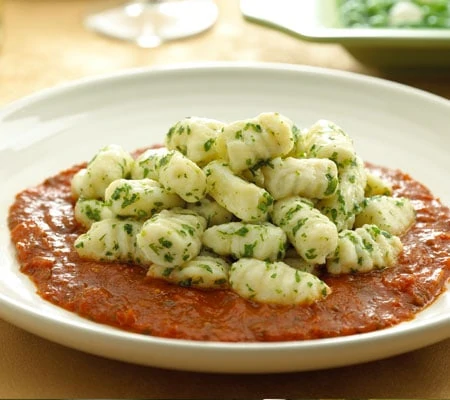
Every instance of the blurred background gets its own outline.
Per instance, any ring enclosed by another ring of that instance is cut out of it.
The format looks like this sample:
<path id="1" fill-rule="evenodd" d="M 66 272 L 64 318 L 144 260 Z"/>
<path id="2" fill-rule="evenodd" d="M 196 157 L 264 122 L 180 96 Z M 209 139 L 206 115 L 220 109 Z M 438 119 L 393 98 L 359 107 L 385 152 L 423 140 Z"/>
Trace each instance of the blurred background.
<path id="1" fill-rule="evenodd" d="M 322 43 L 308 40 L 285 30 L 275 29 L 256 22 L 254 18 L 244 18 L 239 0 L 216 0 L 217 16 L 208 30 L 208 21 L 195 21 L 204 30 L 200 33 L 178 40 L 169 41 L 153 48 L 142 48 L 134 43 L 110 37 L 96 31 L 87 25 L 87 17 L 121 6 L 124 2 L 99 0 L 0 0 L 2 10 L 0 64 L 0 105 L 4 104 L 41 89 L 83 77 L 113 72 L 130 68 L 189 62 L 216 61 L 251 61 L 276 62 L 318 66 L 350 71 L 386 78 L 415 86 L 449 98 L 450 94 L 450 63 L 438 66 L 429 65 L 425 68 L 408 65 L 398 68 L 385 68 L 358 60 L 341 43 Z M 269 1 L 265 0 L 246 1 L 241 2 L 249 10 L 267 7 L 270 14 L 274 8 L 283 11 L 283 7 L 292 7 L 289 15 L 291 25 L 298 23 L 300 29 L 307 21 L 301 18 L 305 14 L 304 5 L 315 6 L 319 4 L 334 5 L 334 0 Z M 359 14 L 357 4 L 352 0 L 353 4 L 347 5 L 348 16 L 357 29 L 362 25 L 354 19 L 364 18 L 364 12 Z M 435 49 L 434 57 L 450 57 L 450 40 L 447 40 L 447 47 Z M 214 12 L 209 9 L 207 18 L 214 18 Z M 449 29 L 442 29 L 438 31 L 449 33 Z M 393 53 L 392 58 L 403 56 Z M 133 13 L 139 13 L 139 6 Z M 441 2 L 446 0 L 430 0 Z"/>

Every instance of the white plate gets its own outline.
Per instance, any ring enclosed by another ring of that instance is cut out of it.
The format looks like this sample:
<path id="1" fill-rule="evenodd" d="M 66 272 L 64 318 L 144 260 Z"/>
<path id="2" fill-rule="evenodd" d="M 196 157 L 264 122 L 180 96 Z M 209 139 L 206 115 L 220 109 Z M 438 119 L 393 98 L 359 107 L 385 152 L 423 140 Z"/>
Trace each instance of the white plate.
<path id="1" fill-rule="evenodd" d="M 76 163 L 89 159 L 98 148 L 111 143 L 119 143 L 129 150 L 161 141 L 169 126 L 185 116 L 196 115 L 227 121 L 253 116 L 263 111 L 278 111 L 290 117 L 301 126 L 308 126 L 321 117 L 333 120 L 344 128 L 354 139 L 359 152 L 365 160 L 404 170 L 427 185 L 445 204 L 450 204 L 450 186 L 446 179 L 450 165 L 448 150 L 450 146 L 450 103 L 445 99 L 394 83 L 342 72 L 284 65 L 212 64 L 206 65 L 169 67 L 155 70 L 139 70 L 101 78 L 86 80 L 31 96 L 6 107 L 0 114 L 0 181 L 2 185 L 0 196 L 0 317 L 24 329 L 61 344 L 101 356 L 152 366 L 197 371 L 243 373 L 297 371 L 349 365 L 399 354 L 443 340 L 450 336 L 450 292 L 445 292 L 434 304 L 412 321 L 382 331 L 339 338 L 279 343 L 213 343 L 163 339 L 130 333 L 88 321 L 44 301 L 38 296 L 28 278 L 19 272 L 6 223 L 7 211 L 16 193 Z"/>

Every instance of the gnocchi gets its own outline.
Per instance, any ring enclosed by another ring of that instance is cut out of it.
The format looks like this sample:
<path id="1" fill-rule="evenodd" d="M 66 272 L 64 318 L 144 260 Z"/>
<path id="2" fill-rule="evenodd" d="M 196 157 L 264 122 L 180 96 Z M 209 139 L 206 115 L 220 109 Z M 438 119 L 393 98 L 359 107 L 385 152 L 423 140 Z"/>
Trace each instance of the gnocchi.
<path id="1" fill-rule="evenodd" d="M 367 272 L 393 266 L 402 250 L 400 237 L 415 223 L 415 211 L 409 199 L 394 197 L 390 184 L 367 172 L 363 161 L 356 153 L 352 139 L 332 121 L 320 120 L 307 129 L 299 129 L 289 118 L 277 113 L 263 113 L 253 118 L 227 123 L 218 120 L 196 117 L 185 118 L 172 125 L 165 136 L 165 147 L 148 149 L 134 159 L 119 146 L 113 145 L 101 149 L 85 168 L 73 176 L 72 191 L 75 198 L 75 218 L 87 231 L 76 239 L 75 246 L 80 257 L 101 261 L 115 261 L 138 264 L 147 269 L 147 276 L 181 286 L 202 289 L 228 289 L 249 300 L 264 303 L 284 305 L 306 305 L 326 298 L 333 290 L 320 278 L 325 270 L 330 275 Z"/>
<path id="2" fill-rule="evenodd" d="M 206 196 L 206 177 L 201 168 L 196 164 L 178 151 L 168 151 L 165 149 L 150 149 L 144 153 L 136 160 L 135 167 L 132 172 L 132 177 L 135 179 L 149 178 L 158 181 L 168 193 L 174 193 L 178 195 L 187 202 L 196 202 Z"/>
<path id="3" fill-rule="evenodd" d="M 207 177 L 207 182 L 209 195 L 215 199 L 218 203 L 243 221 L 250 222 L 266 221 L 273 204 L 273 198 L 266 190 L 235 175 L 226 163 L 219 161 L 213 161 L 205 167 L 205 173 Z"/>
<path id="4" fill-rule="evenodd" d="M 255 301 L 265 303 L 273 303 L 285 305 L 300 304 L 309 304 L 315 301 L 325 298 L 331 291 L 329 287 L 321 280 L 312 274 L 292 268 L 282 261 L 274 262 L 267 262 L 250 258 L 243 258 L 232 264 L 230 271 L 230 283 L 232 290 L 244 298 Z"/>
<path id="5" fill-rule="evenodd" d="M 195 287 L 205 289 L 216 289 L 228 287 L 229 264 L 223 259 L 218 257 L 203 255 L 198 256 L 182 265 L 183 266 L 163 266 L 155 264 L 151 264 L 147 272 L 147 276 L 152 278 L 165 280 L 172 283 L 185 287 Z"/>
<path id="6" fill-rule="evenodd" d="M 399 238 L 381 229 L 375 225 L 368 224 L 354 230 L 345 230 L 339 233 L 339 238 L 337 247 L 333 255 L 328 258 L 326 266 L 328 271 L 333 274 L 363 272 L 368 272 L 374 269 L 383 269 L 392 266 L 396 260 L 402 249 L 402 244 Z"/>
<path id="7" fill-rule="evenodd" d="M 282 229 L 270 223 L 251 224 L 240 222 L 231 222 L 227 224 L 217 225 L 207 229 L 203 235 L 203 244 L 218 254 L 224 256 L 231 256 L 238 259 L 243 257 L 274 261 L 284 257 L 287 241 L 286 235 Z"/>
<path id="8" fill-rule="evenodd" d="M 264 178 L 264 186 L 275 200 L 297 195 L 309 198 L 319 199 L 328 197 L 334 194 L 338 186 L 338 174 L 336 165 L 333 161 L 326 159 L 300 159 L 289 157 L 284 159 L 277 157 L 261 168 Z"/>
<path id="9" fill-rule="evenodd" d="M 81 197 L 87 199 L 103 199 L 105 190 L 110 183 L 117 179 L 123 178 L 127 178 L 130 174 L 133 167 L 134 161 L 130 154 L 126 152 L 123 148 L 117 145 L 110 145 L 101 149 L 88 164 L 86 168 L 82 169 L 76 173 L 72 180 L 72 192 L 75 198 Z"/>
<path id="10" fill-rule="evenodd" d="M 273 222 L 284 230 L 290 242 L 295 248 L 300 256 L 309 263 L 321 264 L 325 262 L 327 256 L 333 252 L 337 246 L 338 234 L 336 227 L 329 219 L 313 206 L 313 203 L 301 197 L 292 197 L 275 202 L 272 217 Z"/>
<path id="11" fill-rule="evenodd" d="M 167 267 L 175 266 L 179 266 L 191 260 L 199 254 L 201 249 L 201 237 L 206 226 L 206 222 L 204 218 L 194 213 L 189 213 L 174 209 L 175 210 L 164 210 L 145 221 L 141 229 L 137 235 L 137 244 L 148 260 L 155 264 Z"/>
<path id="12" fill-rule="evenodd" d="M 211 119 L 194 117 L 189 117 L 178 122 L 170 128 L 166 136 L 165 141 L 166 147 L 170 150 L 177 150 L 191 160 L 201 167 L 217 158 L 216 146 L 215 142 L 218 135 L 225 126 L 223 122 Z"/>
<path id="13" fill-rule="evenodd" d="M 146 178 L 137 180 L 125 179 L 114 180 L 105 190 L 105 201 L 116 216 L 125 217 L 133 217 L 139 219 L 146 219 L 165 208 L 183 207 L 185 203 L 178 195 L 169 192 L 163 188 L 161 184 L 154 180 Z"/>
<path id="14" fill-rule="evenodd" d="M 216 147 L 219 157 L 227 161 L 231 170 L 235 173 L 254 167 L 262 162 L 278 156 L 282 156 L 287 154 L 292 150 L 294 143 L 294 136 L 292 130 L 293 123 L 290 120 L 278 113 L 263 113 L 252 119 L 235 122 L 224 127 L 222 132 L 218 136 L 216 140 Z"/>
<path id="15" fill-rule="evenodd" d="M 75 213 L 75 219 L 82 225 L 86 228 L 90 228 L 93 223 L 102 220 L 114 217 L 112 210 L 106 205 L 104 201 L 93 199 L 80 199 L 76 202 L 74 211 Z"/>
<path id="16" fill-rule="evenodd" d="M 140 264 L 148 264 L 146 258 L 137 243 L 136 236 L 142 226 L 141 222 L 108 218 L 92 224 L 88 231 L 77 238 L 74 245 L 78 253 L 81 257 L 101 261 L 119 261 Z"/>
<path id="17" fill-rule="evenodd" d="M 360 227 L 367 224 L 373 224 L 393 235 L 403 235 L 415 221 L 415 210 L 409 199 L 405 198 L 393 197 L 379 195 L 366 198 L 363 204 L 362 211 L 356 215 L 355 222 L 355 227 Z"/>

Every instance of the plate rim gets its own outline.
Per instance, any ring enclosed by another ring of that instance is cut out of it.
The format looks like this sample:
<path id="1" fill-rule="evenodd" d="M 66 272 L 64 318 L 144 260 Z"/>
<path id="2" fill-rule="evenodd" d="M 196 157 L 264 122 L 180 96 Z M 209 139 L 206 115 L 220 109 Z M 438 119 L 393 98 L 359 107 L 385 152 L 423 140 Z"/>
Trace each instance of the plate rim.
<path id="1" fill-rule="evenodd" d="M 173 64 L 155 67 L 145 67 L 129 69 L 111 73 L 87 77 L 38 91 L 15 101 L 0 109 L 0 125 L 3 117 L 18 110 L 23 107 L 37 103 L 41 100 L 59 96 L 68 90 L 82 90 L 94 84 L 103 84 L 110 80 L 120 80 L 136 78 L 148 75 L 176 73 L 201 69 L 211 71 L 233 71 L 258 69 L 263 71 L 304 73 L 315 74 L 329 77 L 361 82 L 383 88 L 420 96 L 427 100 L 450 109 L 450 101 L 440 96 L 407 85 L 353 72 L 341 71 L 326 68 L 288 64 L 252 62 L 202 62 L 194 63 Z M 331 348 L 343 345 L 357 345 L 375 340 L 382 341 L 398 337 L 405 333 L 401 324 L 378 331 L 334 338 L 281 342 L 232 343 L 228 342 L 210 342 L 180 339 L 172 339 L 148 336 L 114 329 L 100 334 L 120 340 L 129 340 L 156 345 L 195 348 L 198 352 L 199 344 L 205 351 L 214 350 L 225 350 L 233 352 L 244 350 L 268 353 L 278 349 L 295 350 L 320 347 Z M 450 313 L 415 322 L 415 326 L 411 329 L 406 328 L 406 334 L 412 330 L 414 334 L 431 329 L 430 324 L 440 332 L 432 341 L 415 349 L 443 340 L 450 336 L 444 332 L 447 327 L 450 333 Z M 63 324 L 73 329 L 74 324 L 48 317 L 42 312 L 0 293 L 0 303 L 6 303 L 10 309 L 24 313 L 28 313 L 54 323 Z M 100 332 L 89 326 L 79 326 L 75 324 L 76 329 L 81 330 L 87 334 Z M 25 329 L 49 340 L 58 341 Z M 21 326 L 8 318 L 4 318 L 15 325 Z M 0 307 L 0 313 L 3 317 L 5 313 Z M 70 344 L 60 343 L 71 348 Z M 347 363 L 339 366 L 351 365 Z M 369 360 L 378 359 L 373 357 Z M 298 368 L 294 371 L 303 370 Z M 52 304 L 53 307 L 60 308 Z"/>
<path id="2" fill-rule="evenodd" d="M 199 62 L 191 62 L 171 63 L 153 66 L 136 67 L 105 73 L 94 74 L 54 85 L 35 91 L 6 103 L 0 106 L 0 122 L 5 115 L 13 112 L 17 109 L 52 96 L 56 96 L 65 91 L 77 89 L 97 83 L 102 84 L 110 80 L 114 81 L 118 79 L 132 79 L 144 75 L 175 73 L 203 70 L 226 70 L 233 71 L 253 69 L 260 71 L 281 71 L 299 73 L 306 73 L 354 81 L 372 86 L 381 86 L 385 89 L 393 89 L 428 97 L 428 100 L 446 103 L 450 103 L 450 99 L 410 85 L 380 77 L 366 74 L 359 72 L 342 70 L 318 66 L 278 62 L 252 61 L 201 61 Z"/>

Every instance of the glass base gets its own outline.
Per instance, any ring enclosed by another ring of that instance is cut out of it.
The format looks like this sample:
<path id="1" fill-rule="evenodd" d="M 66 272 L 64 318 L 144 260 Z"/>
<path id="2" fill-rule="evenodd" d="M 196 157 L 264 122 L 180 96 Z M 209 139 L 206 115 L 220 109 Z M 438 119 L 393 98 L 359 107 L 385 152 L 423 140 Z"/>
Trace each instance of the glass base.
<path id="1" fill-rule="evenodd" d="M 167 1 L 139 1 L 128 3 L 122 6 L 101 11 L 87 16 L 84 22 L 87 28 L 107 36 L 136 43 L 139 47 L 148 48 L 156 47 L 164 42 L 183 38 L 198 34 L 206 30 L 216 22 L 218 15 L 217 6 L 213 0 L 169 0 Z"/>

